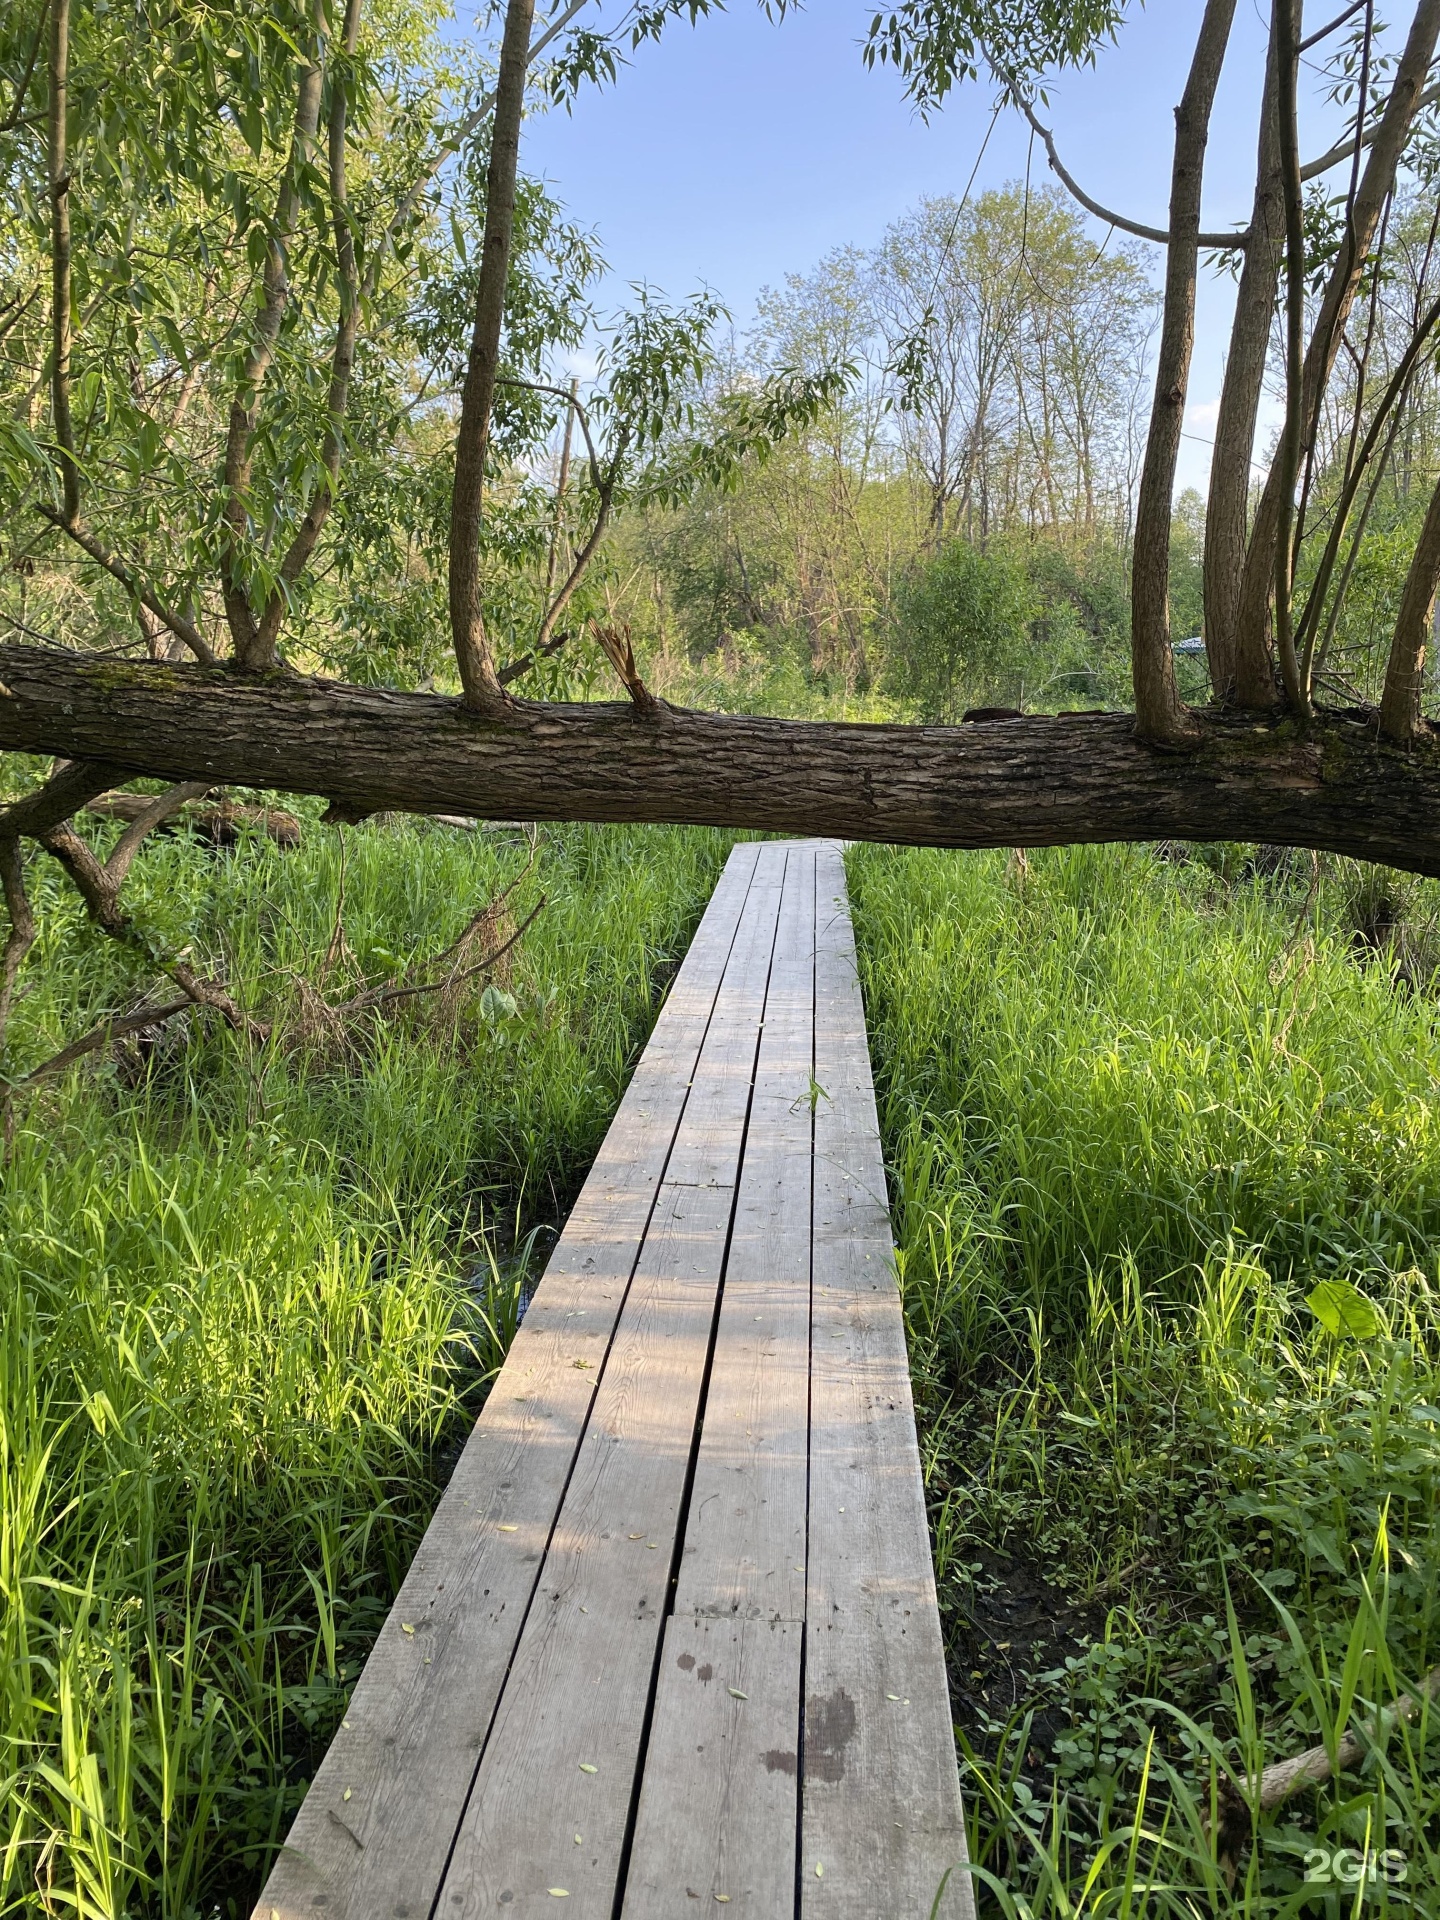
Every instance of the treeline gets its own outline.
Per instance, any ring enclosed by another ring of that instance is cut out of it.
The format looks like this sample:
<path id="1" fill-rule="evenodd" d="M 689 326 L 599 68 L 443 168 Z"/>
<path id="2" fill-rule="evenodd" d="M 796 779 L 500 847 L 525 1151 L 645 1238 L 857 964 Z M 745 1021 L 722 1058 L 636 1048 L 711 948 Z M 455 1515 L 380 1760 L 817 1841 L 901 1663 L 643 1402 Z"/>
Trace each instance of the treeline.
<path id="1" fill-rule="evenodd" d="M 1016 704 L 1052 696 L 1120 697 L 1126 672 L 1126 560 L 1144 426 L 1146 357 L 1158 302 L 1139 247 L 1099 243 L 1059 193 L 1018 183 L 965 200 L 929 198 L 891 227 L 872 251 L 844 248 L 761 296 L 755 327 L 711 379 L 716 393 L 787 373 L 844 369 L 844 392 L 765 461 L 747 468 L 739 486 L 701 488 L 681 506 L 633 512 L 619 524 L 608 570 L 606 617 L 627 621 L 663 687 L 699 670 L 793 707 L 826 695 L 871 696 L 942 719 L 974 698 Z"/>
<path id="2" fill-rule="evenodd" d="M 785 370 L 845 369 L 844 393 L 766 459 L 678 504 L 652 505 L 621 516 L 596 589 L 596 617 L 626 625 L 659 690 L 799 712 L 826 702 L 947 721 L 978 704 L 1036 708 L 1129 703 L 1129 565 L 1159 302 L 1144 245 L 1098 235 L 1060 191 L 1015 183 L 964 202 L 929 198 L 892 226 L 874 250 L 841 249 L 761 297 L 756 325 L 707 378 L 712 400 Z M 1440 435 L 1435 362 L 1412 346 L 1436 297 L 1437 199 L 1416 179 L 1395 202 L 1345 376 L 1330 390 L 1305 485 L 1298 585 L 1315 607 L 1317 675 L 1330 696 L 1357 703 L 1378 697 L 1385 652 L 1435 473 Z M 1203 703 L 1211 692 L 1203 653 L 1205 500 L 1191 489 L 1177 499 L 1170 549 L 1171 626 L 1182 693 Z M 1320 197 L 1311 204 L 1317 267 L 1339 243 Z M 1277 324 L 1270 386 L 1284 386 Z M 1367 434 L 1380 437 L 1378 458 L 1359 460 Z"/>

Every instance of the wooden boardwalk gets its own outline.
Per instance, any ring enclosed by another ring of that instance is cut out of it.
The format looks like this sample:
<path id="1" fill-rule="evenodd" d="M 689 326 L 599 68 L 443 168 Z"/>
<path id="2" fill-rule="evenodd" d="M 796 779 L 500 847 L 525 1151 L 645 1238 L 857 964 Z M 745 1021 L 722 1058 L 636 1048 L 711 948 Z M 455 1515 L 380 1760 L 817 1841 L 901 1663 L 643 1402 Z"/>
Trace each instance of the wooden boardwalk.
<path id="1" fill-rule="evenodd" d="M 257 1908 L 257 1920 L 440 1920 L 564 1913 L 575 1920 L 671 1920 L 722 1905 L 769 1920 L 927 1920 L 946 1870 L 965 1857 L 959 1788 L 864 1023 L 840 852 L 828 843 L 769 843 L 734 850 L 608 1135 Z M 937 1912 L 952 1920 L 973 1913 L 967 1874 L 953 1873 Z"/>

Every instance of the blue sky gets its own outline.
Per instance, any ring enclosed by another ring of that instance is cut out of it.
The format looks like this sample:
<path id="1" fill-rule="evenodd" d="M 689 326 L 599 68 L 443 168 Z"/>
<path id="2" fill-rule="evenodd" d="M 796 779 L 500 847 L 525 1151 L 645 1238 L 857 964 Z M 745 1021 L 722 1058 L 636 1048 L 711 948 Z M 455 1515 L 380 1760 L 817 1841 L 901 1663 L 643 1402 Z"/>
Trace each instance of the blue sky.
<path id="1" fill-rule="evenodd" d="M 915 113 L 892 69 L 865 69 L 859 49 L 874 0 L 812 0 L 804 11 L 772 24 L 753 0 L 731 0 L 730 10 L 696 25 L 674 24 L 660 43 L 641 48 L 614 86 L 585 92 L 571 112 L 551 111 L 528 121 L 521 164 L 544 177 L 574 216 L 596 229 L 611 269 L 613 302 L 624 300 L 627 282 L 643 279 L 677 297 L 705 284 L 718 292 L 743 327 L 759 290 L 843 244 L 867 245 L 923 194 L 960 193 L 971 173 L 991 118 L 992 96 L 981 87 L 964 88 L 927 124 Z M 1094 196 L 1146 222 L 1164 224 L 1172 110 L 1182 88 L 1203 0 L 1132 0 L 1131 17 L 1092 71 L 1064 76 L 1052 86 L 1051 118 L 1065 162 Z M 1266 27 L 1260 0 L 1241 0 L 1206 159 L 1206 224 L 1224 227 L 1248 215 Z M 1180 484 L 1204 484 L 1228 323 L 1230 282 L 1219 279 L 1203 288 Z M 1009 112 L 997 124 L 978 168 L 977 189 L 1024 177 L 1029 131 Z M 1324 138 L 1321 115 L 1311 112 L 1306 154 Z M 620 0 L 601 0 L 597 14 L 617 18 Z M 1043 152 L 1035 153 L 1032 178 L 1047 178 Z"/>

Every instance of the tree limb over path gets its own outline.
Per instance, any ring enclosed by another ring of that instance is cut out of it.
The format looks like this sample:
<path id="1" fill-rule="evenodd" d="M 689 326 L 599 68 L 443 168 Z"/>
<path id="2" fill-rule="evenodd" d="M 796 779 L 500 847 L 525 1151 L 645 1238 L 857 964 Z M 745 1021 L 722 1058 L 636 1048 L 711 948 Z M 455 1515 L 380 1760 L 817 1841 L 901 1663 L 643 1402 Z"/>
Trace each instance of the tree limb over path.
<path id="1" fill-rule="evenodd" d="M 1431 730 L 1407 749 L 1379 739 L 1374 716 L 1323 715 L 1306 730 L 1273 718 L 1197 715 L 1194 742 L 1181 751 L 1152 748 L 1137 739 L 1129 714 L 1039 717 L 950 728 L 796 722 L 659 708 L 648 716 L 627 705 L 517 705 L 507 719 L 488 719 L 445 697 L 377 691 L 281 675 L 243 680 L 224 669 L 133 663 L 12 645 L 0 647 L 0 748 L 121 763 L 130 773 L 327 795 L 347 818 L 385 809 L 523 819 L 682 823 L 957 848 L 1147 840 L 1251 840 L 1329 850 L 1440 877 L 1440 735 Z"/>

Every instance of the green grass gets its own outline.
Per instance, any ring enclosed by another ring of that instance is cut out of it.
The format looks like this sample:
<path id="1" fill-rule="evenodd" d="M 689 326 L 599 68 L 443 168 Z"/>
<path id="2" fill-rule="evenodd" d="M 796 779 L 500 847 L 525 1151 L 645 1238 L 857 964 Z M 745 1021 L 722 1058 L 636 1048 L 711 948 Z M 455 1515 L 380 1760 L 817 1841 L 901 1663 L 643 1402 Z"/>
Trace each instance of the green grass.
<path id="1" fill-rule="evenodd" d="M 106 1916 L 243 1914 L 335 1723 L 514 1322 L 530 1230 L 558 1221 L 598 1143 L 724 856 L 724 835 L 664 830 L 550 832 L 512 901 L 518 918 L 543 892 L 547 903 L 488 1000 L 476 989 L 442 1017 L 425 1001 L 336 1039 L 298 1024 L 342 899 L 346 947 L 326 986 L 330 998 L 398 977 L 410 958 L 438 952 L 527 859 L 522 837 L 388 822 L 340 835 L 309 819 L 302 848 L 286 854 L 259 840 L 220 856 L 177 834 L 146 846 L 126 899 L 159 948 L 189 947 L 278 1031 L 255 1051 L 215 1024 L 44 1082 L 23 1103 L 12 1157 L 0 1180 L 0 1887 L 5 1911 Z M 138 956 L 87 927 L 60 875 L 34 859 L 30 873 L 43 930 L 13 1027 L 10 1072 L 18 1075 L 151 982 Z"/>
<path id="2" fill-rule="evenodd" d="M 1433 1914 L 1440 1880 L 1440 1750 L 1428 1719 L 1388 1729 L 1359 1767 L 1231 1838 L 1232 1885 L 1208 1829 L 1220 1783 L 1358 1726 L 1436 1663 L 1437 1488 L 1440 1484 L 1440 1054 L 1422 887 L 1388 903 L 1378 880 L 1335 869 L 1306 921 L 1306 863 L 1258 879 L 1235 852 L 1179 865 L 1120 850 L 1032 855 L 1028 874 L 999 857 L 857 849 L 849 858 L 894 1200 L 974 1858 L 989 1912 L 1060 1916 Z M 257 841 L 219 856 L 176 834 L 146 847 L 126 899 L 156 946 L 220 971 L 275 1036 L 255 1050 L 212 1021 L 93 1061 L 27 1095 L 0 1195 L 0 1887 L 6 1912 L 174 1917 L 243 1914 L 334 1724 L 513 1323 L 535 1232 L 562 1219 L 725 854 L 725 836 L 674 831 L 555 831 L 511 898 L 512 919 L 548 901 L 492 992 L 413 1004 L 337 1035 L 314 1017 L 313 996 L 341 903 L 345 938 L 323 987 L 333 1001 L 442 949 L 528 859 L 523 837 L 391 822 L 339 834 L 310 820 L 298 853 Z M 88 928 L 59 874 L 35 859 L 30 869 L 44 936 L 26 971 L 7 1068 L 17 1075 L 151 983 L 139 955 Z M 1405 1881 L 1318 1885 L 1314 1862 L 1344 1849 L 1405 1857 Z M 1350 1315 L 1356 1332 L 1336 1337 L 1307 1302 L 1322 1281 Z"/>
<path id="3" fill-rule="evenodd" d="M 1302 878 L 1249 878 L 1238 857 L 1169 865 L 1138 849 L 1032 854 L 1027 876 L 1002 857 L 858 849 L 849 858 L 914 1364 L 956 1718 L 966 1746 L 966 1801 L 985 1910 L 1041 1916 L 1435 1914 L 1440 1904 L 1440 1749 L 1434 1715 L 1391 1730 L 1340 1781 L 1300 1796 L 1218 1851 L 1209 1831 L 1218 1785 L 1373 1721 L 1373 1712 L 1439 1662 L 1437 1495 L 1440 1491 L 1440 1009 L 1426 979 L 1412 992 L 1352 939 L 1348 914 L 1369 883 L 1337 870 L 1321 886 L 1311 937 Z M 1358 1331 L 1334 1336 L 1307 1300 L 1325 1281 Z M 1372 1881 L 1334 1880 L 1335 1851 L 1342 1866 L 1395 1849 Z"/>

